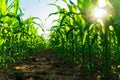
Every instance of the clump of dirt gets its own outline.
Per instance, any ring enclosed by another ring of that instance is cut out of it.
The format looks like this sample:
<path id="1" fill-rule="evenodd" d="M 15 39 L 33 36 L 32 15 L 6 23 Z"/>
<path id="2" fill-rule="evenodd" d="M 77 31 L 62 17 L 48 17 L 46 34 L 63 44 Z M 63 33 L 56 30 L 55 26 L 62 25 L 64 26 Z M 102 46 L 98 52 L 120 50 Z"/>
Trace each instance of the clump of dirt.
<path id="1" fill-rule="evenodd" d="M 70 61 L 62 58 L 56 55 L 52 49 L 47 49 L 43 51 L 33 55 L 21 61 L 17 61 L 11 68 L 12 69 L 2 70 L 0 72 L 1 72 L 0 75 L 0 80 L 104 80 L 101 76 L 101 74 L 100 73 L 96 71 L 97 72 L 92 72 L 92 74 L 87 71 L 84 70 L 81 65 L 76 65 Z"/>

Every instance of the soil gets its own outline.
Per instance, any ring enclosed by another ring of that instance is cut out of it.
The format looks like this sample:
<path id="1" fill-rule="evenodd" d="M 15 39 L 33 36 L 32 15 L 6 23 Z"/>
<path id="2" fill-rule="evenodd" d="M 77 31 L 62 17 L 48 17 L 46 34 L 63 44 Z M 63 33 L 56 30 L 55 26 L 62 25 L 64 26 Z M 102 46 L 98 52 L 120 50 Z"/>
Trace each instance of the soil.
<path id="1" fill-rule="evenodd" d="M 0 80 L 105 80 L 102 76 L 102 75 L 98 70 L 91 73 L 90 73 L 86 70 L 84 70 L 80 64 L 78 65 L 76 65 L 70 61 L 60 57 L 56 55 L 54 51 L 51 49 L 45 49 L 47 50 L 43 50 L 43 51 L 28 57 L 28 58 L 25 59 L 21 61 L 15 61 L 17 62 L 12 65 L 12 66 L 7 69 L 0 69 Z M 108 80 L 112 80 L 110 79 L 114 80 L 117 80 L 115 75 L 114 77 L 113 75 L 113 77 Z"/>

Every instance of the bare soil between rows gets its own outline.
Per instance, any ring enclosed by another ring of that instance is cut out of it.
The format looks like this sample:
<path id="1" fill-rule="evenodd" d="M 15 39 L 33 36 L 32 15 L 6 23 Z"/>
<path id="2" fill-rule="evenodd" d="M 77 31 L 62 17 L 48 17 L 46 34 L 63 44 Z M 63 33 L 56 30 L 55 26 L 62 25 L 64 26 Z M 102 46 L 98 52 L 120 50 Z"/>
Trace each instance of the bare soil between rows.
<path id="1" fill-rule="evenodd" d="M 76 65 L 70 61 L 60 57 L 56 55 L 54 51 L 51 49 L 45 49 L 47 50 L 43 50 L 43 51 L 29 57 L 25 59 L 20 61 L 16 61 L 16 63 L 10 67 L 8 68 L 10 69 L 0 69 L 0 80 L 106 80 L 102 77 L 100 76 L 102 75 L 99 71 L 95 71 L 91 73 L 88 73 L 90 72 L 84 70 L 81 65 Z M 117 76 L 113 76 L 108 80 L 117 80 L 116 77 Z"/>

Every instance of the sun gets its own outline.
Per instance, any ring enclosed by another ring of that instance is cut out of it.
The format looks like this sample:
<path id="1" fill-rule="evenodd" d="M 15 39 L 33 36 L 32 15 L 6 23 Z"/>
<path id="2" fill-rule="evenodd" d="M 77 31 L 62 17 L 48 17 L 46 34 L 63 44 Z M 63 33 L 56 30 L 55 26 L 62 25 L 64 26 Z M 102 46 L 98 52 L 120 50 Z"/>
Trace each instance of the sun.
<path id="1" fill-rule="evenodd" d="M 93 13 L 95 18 L 98 19 L 100 19 L 105 17 L 107 13 L 106 6 L 106 0 L 101 0 L 97 1 L 99 2 L 97 7 L 95 8 Z"/>
<path id="2" fill-rule="evenodd" d="M 98 6 L 101 7 L 105 7 L 106 5 L 106 0 L 98 0 Z"/>
<path id="3" fill-rule="evenodd" d="M 98 7 L 94 9 L 94 17 L 98 19 L 104 18 L 106 16 L 107 12 L 108 11 L 104 8 L 98 8 Z"/>

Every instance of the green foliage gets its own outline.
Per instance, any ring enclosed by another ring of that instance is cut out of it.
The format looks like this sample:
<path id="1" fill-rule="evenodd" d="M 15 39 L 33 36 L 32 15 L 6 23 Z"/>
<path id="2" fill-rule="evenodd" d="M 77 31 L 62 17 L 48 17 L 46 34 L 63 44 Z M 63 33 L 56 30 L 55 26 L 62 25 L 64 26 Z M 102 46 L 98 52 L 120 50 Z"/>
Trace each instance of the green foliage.
<path id="1" fill-rule="evenodd" d="M 7 0 L 3 0 L 1 1 L 0 2 L 0 13 L 1 11 L 0 18 L 0 67 L 6 66 L 6 67 L 10 64 L 16 61 L 17 60 L 18 60 L 22 59 L 39 51 L 40 50 L 44 49 L 45 47 L 45 39 L 44 41 L 43 37 L 39 36 L 37 32 L 38 32 L 38 28 L 35 28 L 34 25 L 36 24 L 37 26 L 42 28 L 39 24 L 34 21 L 34 19 L 38 19 L 35 17 L 30 17 L 25 20 L 22 20 L 22 15 L 24 14 L 20 11 L 19 4 L 19 0 L 14 0 L 12 4 L 11 2 Z M 18 11 L 20 12 L 18 15 Z M 9 4 L 11 5 L 8 5 Z"/>
<path id="2" fill-rule="evenodd" d="M 119 6 L 115 4 L 115 3 L 119 4 L 119 0 L 113 1 L 114 0 L 107 1 L 109 0 L 106 0 L 107 6 L 110 11 L 108 11 L 108 15 L 107 15 L 106 19 L 103 20 L 98 22 L 94 18 L 91 11 L 97 6 L 98 0 L 77 0 L 77 3 L 72 2 L 72 0 L 64 0 L 62 1 L 66 4 L 67 8 L 61 8 L 59 5 L 53 4 L 52 5 L 57 7 L 58 11 L 54 13 L 51 13 L 50 16 L 53 15 L 59 15 L 59 19 L 53 21 L 57 22 L 57 25 L 52 27 L 51 30 L 51 34 L 50 43 L 49 45 L 61 56 L 71 60 L 78 64 L 81 63 L 83 67 L 91 72 L 94 71 L 96 65 L 103 65 L 104 67 L 103 71 L 104 75 L 104 77 L 108 80 L 110 69 L 111 71 L 111 66 L 115 65 L 110 63 L 110 62 L 114 61 L 118 66 L 119 64 L 118 62 L 120 58 L 119 52 L 120 54 L 120 46 L 119 48 L 120 42 L 120 35 L 119 30 L 120 32 L 119 24 L 120 26 L 119 14 L 115 12 L 118 11 L 119 11 Z M 94 61 L 101 60 L 102 64 Z M 113 28 L 112 30 L 108 27 L 112 27 Z M 111 6 L 109 3 L 109 1 L 112 5 L 112 8 Z M 113 9 L 114 7 L 114 11 Z"/>
<path id="3" fill-rule="evenodd" d="M 120 16 L 119 12 L 120 8 L 119 4 L 120 4 L 119 0 L 106 0 L 108 12 L 107 16 L 103 20 L 99 21 L 96 20 L 93 16 L 91 11 L 98 5 L 98 0 L 76 0 L 76 4 L 71 0 L 61 0 L 66 4 L 67 8 L 62 8 L 58 5 L 56 4 L 57 0 L 52 4 L 49 5 L 56 6 L 58 10 L 58 11 L 49 15 L 50 16 L 54 15 L 58 15 L 60 17 L 52 22 L 57 22 L 57 24 L 56 25 L 51 27 L 51 30 L 49 42 L 49 46 L 55 50 L 58 54 L 59 55 L 72 61 L 76 63 L 77 64 L 81 64 L 85 71 L 89 71 L 89 73 L 93 72 L 96 70 L 96 66 L 102 66 L 103 68 L 100 72 L 104 74 L 105 75 L 99 75 L 105 77 L 105 80 L 109 80 L 108 79 L 110 76 L 109 72 L 112 71 L 112 70 L 115 65 L 116 69 L 119 69 L 120 51 L 120 32 L 119 34 L 120 28 Z M 30 17 L 25 20 L 21 19 L 23 14 L 20 8 L 19 4 L 19 0 L 4 0 L 0 1 L 0 65 L 1 67 L 6 66 L 6 67 L 17 60 L 22 59 L 45 48 L 46 46 L 46 42 L 42 36 L 38 36 L 37 30 L 40 28 L 44 31 L 40 24 L 35 22 L 36 17 Z M 38 28 L 33 27 L 36 25 Z"/>

